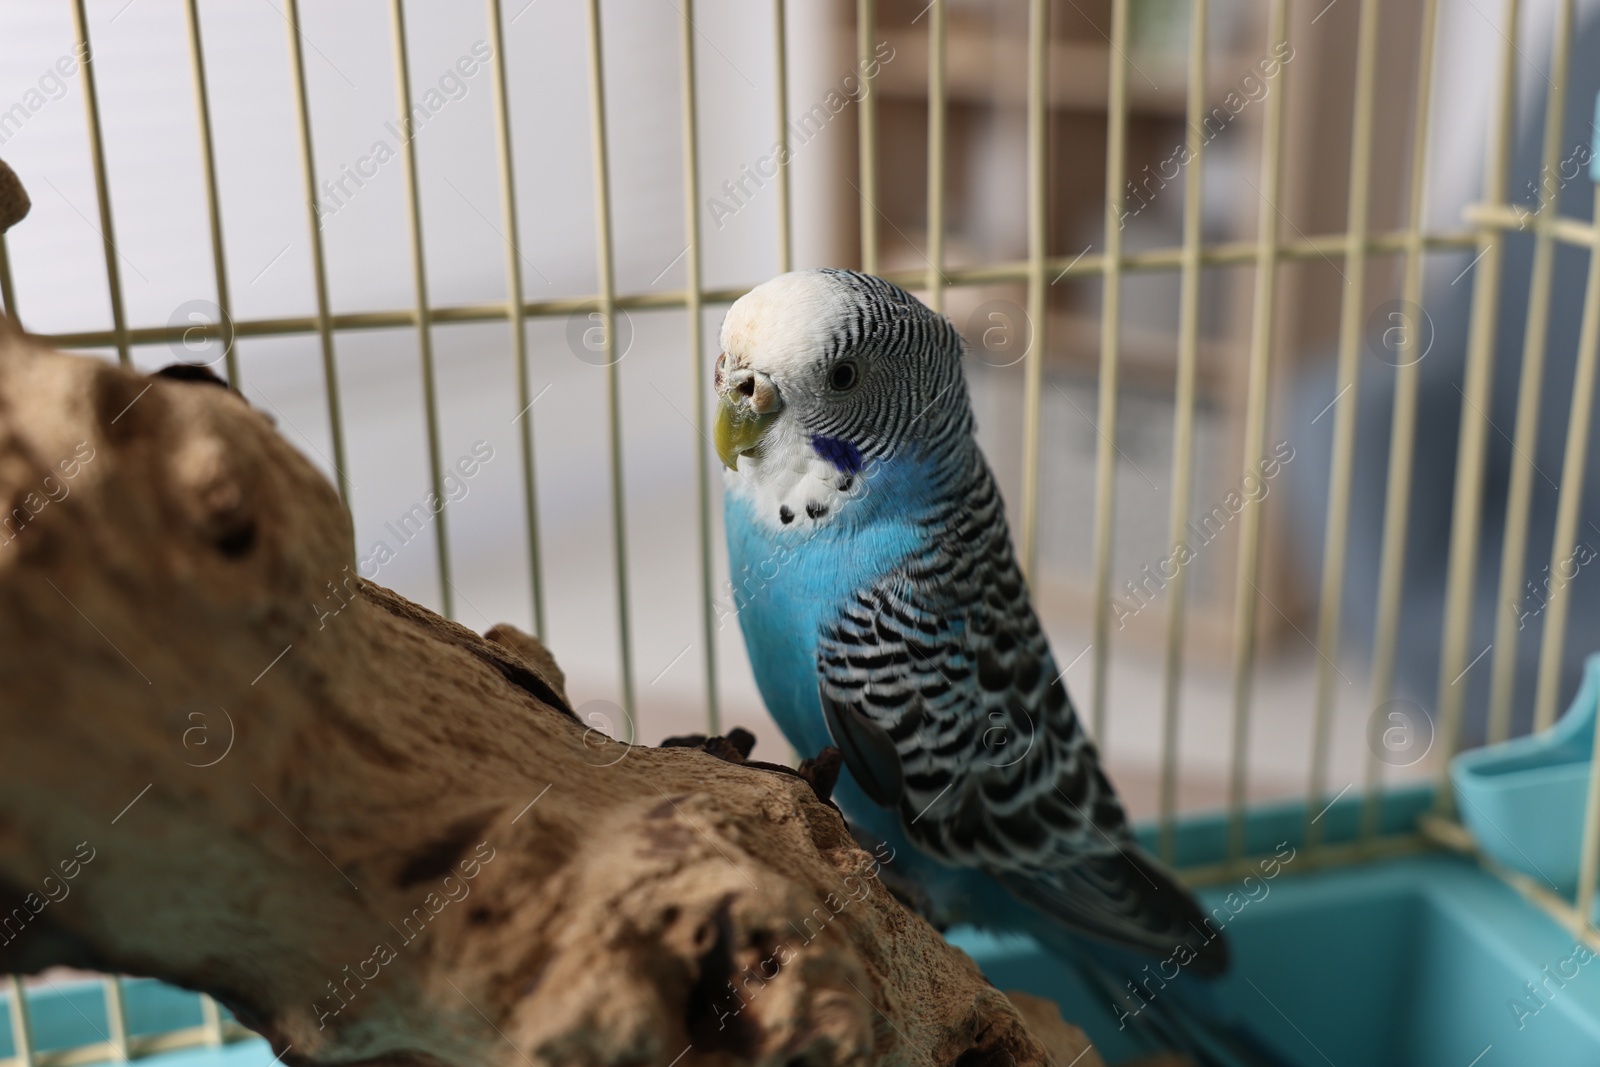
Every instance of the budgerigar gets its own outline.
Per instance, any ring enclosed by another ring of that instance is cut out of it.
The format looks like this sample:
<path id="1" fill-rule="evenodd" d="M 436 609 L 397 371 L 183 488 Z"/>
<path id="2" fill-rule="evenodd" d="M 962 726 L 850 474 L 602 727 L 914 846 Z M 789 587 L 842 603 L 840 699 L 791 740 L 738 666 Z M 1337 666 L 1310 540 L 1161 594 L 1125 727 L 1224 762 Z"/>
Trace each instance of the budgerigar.
<path id="1" fill-rule="evenodd" d="M 791 744 L 804 757 L 837 745 L 846 765 L 834 797 L 861 839 L 892 845 L 896 858 L 886 871 L 935 921 L 1028 931 L 1094 974 L 1110 996 L 1152 960 L 1175 960 L 1189 986 L 1225 970 L 1227 943 L 1186 891 L 1133 841 L 1123 810 L 1073 709 L 1015 558 L 996 481 L 978 445 L 962 368 L 963 340 L 949 321 L 887 281 L 846 270 L 787 273 L 756 288 L 733 305 L 724 322 L 716 372 L 716 448 L 727 467 L 725 513 L 735 605 L 760 693 Z M 1168 994 L 1142 1024 L 1158 1024 L 1159 1036 L 1211 1064 L 1253 1064 L 1275 1060 L 1214 1013 Z"/>

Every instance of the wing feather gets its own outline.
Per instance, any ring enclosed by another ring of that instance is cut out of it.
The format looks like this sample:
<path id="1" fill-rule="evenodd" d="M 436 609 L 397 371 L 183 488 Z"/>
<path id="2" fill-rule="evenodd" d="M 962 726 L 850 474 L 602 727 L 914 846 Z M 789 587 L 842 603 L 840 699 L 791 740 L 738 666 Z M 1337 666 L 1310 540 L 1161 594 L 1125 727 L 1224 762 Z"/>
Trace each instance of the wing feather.
<path id="1" fill-rule="evenodd" d="M 1082 934 L 1157 954 L 1188 945 L 1202 970 L 1219 971 L 1226 966 L 1225 942 L 1205 927 L 1205 918 L 1191 896 L 1133 841 L 1120 803 L 1099 765 L 1097 749 L 1082 729 L 1032 606 L 1011 546 L 1000 499 L 987 465 L 975 450 L 964 493 L 951 495 L 960 502 L 931 517 L 923 548 L 852 600 L 819 635 L 820 698 L 832 733 L 860 786 L 880 805 L 897 809 L 902 826 L 915 844 L 951 865 L 981 868 L 996 877 L 1022 901 Z"/>

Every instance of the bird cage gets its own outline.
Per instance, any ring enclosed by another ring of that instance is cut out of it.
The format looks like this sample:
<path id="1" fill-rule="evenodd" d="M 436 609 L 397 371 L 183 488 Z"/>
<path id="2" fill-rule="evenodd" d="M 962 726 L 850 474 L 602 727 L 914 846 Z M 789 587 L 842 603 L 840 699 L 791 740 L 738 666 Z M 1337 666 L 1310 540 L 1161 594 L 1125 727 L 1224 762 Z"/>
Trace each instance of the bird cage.
<path id="1" fill-rule="evenodd" d="M 679 0 L 640 90 L 619 103 L 606 63 L 614 16 L 590 0 L 558 47 L 582 58 L 587 128 L 559 109 L 518 114 L 515 26 L 535 5 L 488 0 L 481 49 L 463 53 L 493 107 L 480 173 L 498 181 L 499 208 L 471 210 L 499 236 L 500 294 L 466 291 L 439 270 L 423 167 L 435 86 L 418 72 L 415 10 L 390 0 L 388 50 L 363 59 L 394 78 L 389 152 L 338 165 L 318 143 L 315 63 L 334 67 L 306 27 L 314 5 L 277 5 L 288 71 L 269 103 L 292 118 L 295 181 L 270 190 L 291 212 L 309 284 L 296 305 L 250 314 L 227 230 L 226 129 L 207 26 L 230 15 L 198 0 L 141 0 L 183 22 L 192 91 L 139 99 L 193 117 L 212 283 L 164 323 L 130 310 L 111 123 L 144 121 L 120 105 L 117 61 L 100 47 L 132 3 L 62 0 L 74 40 L 53 83 L 83 98 L 85 222 L 95 233 L 109 321 L 39 326 L 24 280 L 53 268 L 15 232 L 0 241 L 4 309 L 50 345 L 150 367 L 191 352 L 250 394 L 250 346 L 293 340 L 316 359 L 319 461 L 346 500 L 359 495 L 350 378 L 365 373 L 421 381 L 409 452 L 434 499 L 454 499 L 448 438 L 454 331 L 471 327 L 504 368 L 508 482 L 525 614 L 541 637 L 562 624 L 551 592 L 564 577 L 546 530 L 545 361 L 577 354 L 591 380 L 604 489 L 580 539 L 606 544 L 615 692 L 586 706 L 628 740 L 658 732 L 641 700 L 668 671 L 697 672 L 708 733 L 724 728 L 730 610 L 706 402 L 716 325 L 727 305 L 767 275 L 794 267 L 802 240 L 910 289 L 966 332 L 977 395 L 1000 369 L 1011 373 L 982 430 L 1002 472 L 1019 559 L 1038 590 L 1063 508 L 1065 448 L 1050 433 L 1059 394 L 1083 421 L 1082 554 L 1067 600 L 1089 643 L 1058 649 L 1088 726 L 1112 758 L 1140 732 L 1157 755 L 1143 837 L 1228 925 L 1239 964 L 1219 989 L 1299 1063 L 1591 1063 L 1600 1033 L 1600 992 L 1569 972 L 1599 951 L 1600 779 L 1592 778 L 1600 663 L 1580 587 L 1596 497 L 1585 500 L 1600 321 L 1600 109 L 1600 17 L 1574 0 L 1454 7 L 1436 0 L 1250 0 L 857 3 L 815 16 L 783 1 L 721 14 L 756 23 L 766 51 L 745 63 L 769 150 L 719 188 L 705 166 L 707 62 L 734 65 L 706 32 L 710 4 Z M 211 1001 L 143 978 L 10 977 L 0 1067 L 58 1067 L 210 1049 L 205 1062 L 266 1062 L 264 1046 Z M 645 95 L 676 98 L 681 202 L 651 201 L 648 223 L 683 235 L 676 288 L 621 278 L 613 190 L 618 173 L 617 111 Z M 403 191 L 385 225 L 401 242 L 409 303 L 347 311 L 332 300 L 327 228 L 392 157 Z M 580 295 L 538 296 L 522 235 L 553 206 L 520 197 L 518 175 L 535 166 L 592 191 L 594 278 Z M 1471 74 L 1488 130 L 1470 160 L 1483 179 L 1466 212 L 1438 221 L 1429 206 L 1465 160 L 1439 160 L 1438 116 L 1460 106 L 1461 83 L 1441 84 L 1446 18 L 1478 19 L 1493 30 L 1494 61 Z M 630 466 L 686 471 L 675 572 L 692 592 L 692 611 L 667 626 L 638 612 L 639 550 L 658 518 L 630 512 Z M 953 932 L 994 982 L 1055 998 L 1111 1063 L 1124 1055 L 1113 1010 L 1031 942 Z M 1306 653 L 1308 692 L 1282 715 L 1296 722 L 1293 795 L 1261 802 L 1261 654 L 1285 643 Z M 1184 802 L 1186 664 L 1215 655 L 1225 712 L 1208 732 L 1225 759 L 1211 812 Z M 1144 713 L 1111 684 L 1125 614 L 1140 614 L 1145 592 L 1161 598 L 1148 725 L 1118 734 L 1119 717 Z M 775 253 L 762 273 L 715 280 L 704 240 L 760 191 Z M 654 455 L 629 436 L 626 353 L 661 348 L 648 382 L 680 419 L 681 455 Z M 431 519 L 432 571 L 414 593 L 456 618 L 472 531 L 447 508 Z M 1159 422 L 1166 484 L 1148 523 L 1119 510 L 1142 476 L 1123 445 Z M 972 194 L 979 162 L 1014 184 L 1019 253 L 994 256 L 982 236 L 994 196 Z M 840 107 L 795 93 L 800 21 L 812 52 L 849 71 Z M 55 96 L 49 87 L 0 112 L 0 148 L 28 181 L 25 158 L 6 148 Z M 855 134 L 826 160 L 804 161 L 804 146 L 844 109 Z M 1313 500 L 1250 491 L 1283 469 L 1285 440 Z M 976 103 L 993 68 L 1012 74 L 1004 114 Z M 1148 534 L 1164 552 L 1139 569 L 1118 543 Z M 543 123 L 588 153 L 531 151 Z M 644 341 L 646 315 L 670 311 L 678 337 Z M 416 352 L 416 362 L 367 357 L 373 339 Z M 1188 558 L 1218 528 L 1202 584 Z M 985 158 L 1002 129 L 1015 135 L 1016 158 Z M 794 224 L 802 200 L 827 222 L 815 234 Z M 991 47 L 973 27 L 988 18 L 1011 34 Z M 1155 407 L 1127 408 L 1130 386 L 1160 394 Z M 1340 714 L 1358 673 L 1359 715 Z M 847 190 L 823 202 L 805 182 Z M 1225 474 L 1207 484 L 1202 452 Z"/>

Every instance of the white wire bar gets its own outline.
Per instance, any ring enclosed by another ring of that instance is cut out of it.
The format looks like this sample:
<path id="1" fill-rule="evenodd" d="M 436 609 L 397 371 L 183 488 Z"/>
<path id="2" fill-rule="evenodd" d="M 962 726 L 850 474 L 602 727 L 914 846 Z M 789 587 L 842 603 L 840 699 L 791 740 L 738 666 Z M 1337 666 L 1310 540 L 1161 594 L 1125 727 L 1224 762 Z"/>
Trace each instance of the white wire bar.
<path id="1" fill-rule="evenodd" d="M 507 313 L 510 324 L 520 428 L 521 459 L 530 587 L 535 635 L 543 639 L 546 632 L 534 439 L 534 415 L 529 375 L 522 266 L 515 180 L 502 0 L 489 0 L 487 15 L 493 48 L 492 71 L 498 159 L 501 166 L 502 217 L 506 227 Z"/>
<path id="2" fill-rule="evenodd" d="M 208 222 L 212 248 L 213 268 L 220 320 L 225 324 L 231 323 L 231 299 L 227 276 L 209 98 L 205 70 L 203 45 L 197 0 L 187 0 L 185 11 L 191 57 L 191 68 L 196 100 L 198 129 L 207 202 Z M 236 346 L 226 333 L 221 341 L 225 346 L 225 366 L 229 383 L 236 389 L 242 389 Z"/>
<path id="3" fill-rule="evenodd" d="M 1321 577 L 1311 755 L 1305 835 L 1308 849 L 1319 845 L 1323 826 L 1311 809 L 1320 809 L 1328 788 L 1328 767 L 1332 725 L 1338 694 L 1335 684 L 1349 537 L 1349 517 L 1355 455 L 1360 371 L 1365 330 L 1363 319 L 1368 258 L 1363 243 L 1369 229 L 1370 199 L 1380 0 L 1362 0 L 1359 16 L 1356 85 L 1348 195 L 1347 232 L 1352 236 L 1345 259 L 1335 403 L 1337 407 Z"/>
<path id="4" fill-rule="evenodd" d="M 1407 245 L 1404 255 L 1401 314 L 1409 317 L 1399 338 L 1386 487 L 1370 697 L 1374 709 L 1385 706 L 1393 692 L 1411 496 L 1420 362 L 1416 349 L 1420 327 L 1424 258 L 1423 235 L 1434 58 L 1437 34 L 1438 0 L 1424 0 L 1416 78 L 1408 207 Z M 1370 747 L 1364 770 L 1360 839 L 1370 841 L 1378 831 L 1381 812 L 1382 766 L 1377 749 Z"/>
<path id="5" fill-rule="evenodd" d="M 1561 0 L 1555 25 L 1550 89 L 1547 100 L 1538 211 L 1534 219 L 1535 242 L 1514 435 L 1511 479 L 1506 508 L 1498 591 L 1495 603 L 1495 625 L 1488 735 L 1491 744 L 1509 736 L 1521 620 L 1515 607 L 1523 582 L 1535 467 L 1531 453 L 1536 449 L 1548 333 L 1556 245 L 1549 227 L 1559 208 L 1559 186 L 1549 178 L 1560 168 L 1566 97 L 1571 64 L 1570 36 L 1575 17 L 1575 0 Z M 1548 721 L 1535 721 L 1536 730 L 1550 725 Z"/>
<path id="6" fill-rule="evenodd" d="M 1457 452 L 1437 707 L 1439 719 L 1435 747 L 1439 753 L 1434 807 L 1442 815 L 1454 810 L 1448 764 L 1458 747 L 1465 690 L 1457 684 L 1468 665 L 1468 643 L 1471 636 L 1488 421 L 1505 231 L 1488 223 L 1480 223 L 1465 378 Z M 1505 205 L 1516 107 L 1515 93 L 1519 54 L 1515 41 L 1521 6 L 1520 0 L 1506 0 L 1502 21 L 1497 102 L 1488 134 L 1485 159 L 1484 200 L 1493 205 Z"/>
<path id="7" fill-rule="evenodd" d="M 1267 95 L 1264 123 L 1253 317 L 1245 413 L 1246 425 L 1242 469 L 1252 475 L 1264 451 L 1268 409 L 1279 260 L 1279 212 L 1277 207 L 1282 175 L 1282 150 L 1289 71 L 1287 66 L 1280 68 L 1278 92 Z M 1251 703 L 1253 695 L 1259 589 L 1254 581 L 1259 567 L 1262 503 L 1248 498 L 1240 516 L 1233 641 L 1233 692 L 1228 809 L 1228 856 L 1235 861 L 1244 855 Z M 1271 50 L 1287 39 L 1288 0 L 1273 0 L 1269 18 L 1268 45 Z"/>
<path id="8" fill-rule="evenodd" d="M 8 987 L 8 1002 L 10 1026 L 14 1047 L 12 1062 L 17 1067 L 34 1067 L 35 1061 L 31 1028 L 23 986 L 16 975 L 8 975 L 6 979 Z"/>
<path id="9" fill-rule="evenodd" d="M 947 113 L 948 107 L 946 76 L 947 45 L 946 0 L 932 0 L 929 10 L 929 58 L 927 180 L 927 249 L 928 269 L 926 283 L 929 306 L 936 312 L 943 312 L 945 288 L 943 269 L 945 254 L 944 247 Z"/>
<path id="10" fill-rule="evenodd" d="M 1184 188 L 1183 261 L 1181 270 L 1177 368 L 1175 385 L 1172 476 L 1168 544 L 1175 546 L 1185 541 L 1194 473 L 1195 410 L 1201 285 L 1202 197 L 1209 7 L 1208 0 L 1191 0 L 1186 112 L 1188 157 Z M 1165 649 L 1160 780 L 1158 802 L 1158 854 L 1170 863 L 1175 853 L 1181 684 L 1186 614 L 1187 566 L 1192 557 L 1179 553 L 1178 566 L 1171 583 Z"/>
<path id="11" fill-rule="evenodd" d="M 858 0 L 857 23 L 858 76 L 861 93 L 857 101 L 859 159 L 859 217 L 862 269 L 869 274 L 877 274 L 879 250 L 876 201 L 877 191 L 877 146 L 876 125 L 877 103 L 873 85 L 876 66 L 872 64 L 873 43 L 876 21 L 876 0 Z"/>
<path id="12" fill-rule="evenodd" d="M 1571 558 L 1576 536 L 1586 465 L 1588 441 L 1591 429 L 1597 364 L 1600 360 L 1600 183 L 1596 183 L 1593 201 L 1594 239 L 1590 255 L 1588 282 L 1575 371 L 1551 568 L 1554 574 L 1559 563 Z M 1540 717 L 1554 717 L 1569 601 L 1568 582 L 1558 582 L 1552 592 L 1544 629 L 1536 707 Z M 1578 915 L 1592 931 L 1597 879 L 1600 875 L 1600 776 L 1591 771 L 1587 794 L 1578 887 L 1575 904 Z M 1596 732 L 1590 767 L 1600 767 L 1600 731 Z"/>
<path id="13" fill-rule="evenodd" d="M 1022 279 L 1028 283 L 1027 314 L 1030 337 L 1024 356 L 1023 441 L 1019 557 L 1024 576 L 1032 582 L 1037 564 L 1039 450 L 1043 373 L 1048 308 L 1046 274 L 1049 267 L 1047 241 L 1047 169 L 1049 18 L 1049 0 L 1030 0 L 1027 107 L 1027 165 L 1029 256 Z M 957 273 L 946 272 L 947 285 Z"/>
<path id="14" fill-rule="evenodd" d="M 1595 238 L 1591 251 L 1589 283 L 1574 375 L 1550 567 L 1551 574 L 1559 579 L 1552 584 L 1541 638 L 1539 670 L 1535 704 L 1537 722 L 1554 722 L 1558 700 L 1570 599 L 1570 581 L 1559 580 L 1562 571 L 1574 557 L 1586 471 L 1593 411 L 1597 350 L 1600 346 L 1600 183 L 1596 183 Z"/>
<path id="15" fill-rule="evenodd" d="M 411 246 L 419 350 L 423 384 L 426 437 L 428 445 L 431 488 L 436 500 L 445 500 L 436 379 L 433 355 L 431 313 L 429 308 L 420 196 L 411 100 L 408 53 L 403 0 L 391 0 L 391 17 L 395 55 L 398 105 L 402 112 L 400 126 L 404 133 L 401 144 Z M 443 508 L 437 511 L 436 548 L 442 615 L 453 619 L 454 586 L 452 581 L 447 517 Z"/>
<path id="16" fill-rule="evenodd" d="M 1028 282 L 1032 269 L 1031 261 L 945 267 L 944 278 L 946 287 L 985 286 L 1008 282 Z M 414 308 L 330 314 L 329 326 L 336 331 L 389 329 L 417 324 Z M 239 337 L 280 336 L 313 333 L 319 328 L 317 316 L 286 316 L 238 321 L 233 326 Z M 1341 233 L 1279 243 L 1275 257 L 1281 262 L 1298 262 L 1343 254 L 1349 243 Z M 126 332 L 130 347 L 180 342 L 185 336 L 220 337 L 223 331 L 217 325 L 132 327 Z M 430 319 L 435 324 L 506 321 L 510 314 L 504 302 L 430 307 Z M 602 296 L 595 294 L 523 303 L 522 312 L 526 318 L 562 317 L 602 309 Z M 1124 254 L 1122 271 L 1157 273 L 1182 270 L 1182 245 Z M 611 305 L 620 310 L 684 308 L 689 297 L 680 289 L 613 295 Z M 1252 263 L 1259 254 L 1259 242 L 1226 242 L 1201 248 L 1201 266 L 1234 266 Z M 114 344 L 116 334 L 109 329 L 34 334 L 42 341 L 58 348 L 94 348 Z M 1080 278 L 1100 275 L 1105 265 L 1101 255 L 1087 254 L 1081 257 L 1047 257 L 1043 267 L 1061 277 Z M 1422 243 L 1426 251 L 1472 249 L 1480 239 L 1478 231 L 1453 231 L 1423 234 Z M 1402 230 L 1373 236 L 1365 243 L 1370 254 L 1395 254 L 1405 251 L 1406 233 Z M 700 296 L 706 307 L 731 303 L 750 290 L 750 285 L 704 290 Z M 1476 212 L 1472 220 L 1486 228 L 1517 229 L 1516 214 L 1507 209 L 1502 220 L 1498 213 Z M 884 271 L 881 276 L 906 288 L 926 284 L 926 270 L 912 271 Z M 1557 235 L 1567 234 L 1573 244 L 1589 244 L 1590 225 L 1567 219 Z"/>
<path id="17" fill-rule="evenodd" d="M 1094 592 L 1092 733 L 1103 753 L 1107 746 L 1106 722 L 1110 675 L 1112 569 L 1115 544 L 1115 486 L 1118 452 L 1116 445 L 1122 291 L 1122 233 L 1121 206 L 1126 167 L 1129 0 L 1113 0 L 1109 63 L 1105 208 L 1105 271 L 1103 276 L 1101 310 L 1101 344 L 1098 385 L 1095 526 L 1094 531 Z"/>
<path id="18" fill-rule="evenodd" d="M 787 33 L 786 0 L 774 0 L 775 74 L 775 89 L 778 163 L 776 178 L 778 206 L 777 256 L 779 273 L 787 273 L 793 269 L 791 198 L 789 159 Z"/>
<path id="19" fill-rule="evenodd" d="M 1030 260 L 944 268 L 946 287 L 983 286 L 1009 282 L 1028 282 L 1034 268 Z M 416 325 L 415 309 L 399 309 L 330 314 L 329 325 L 335 331 L 385 329 Z M 1275 257 L 1281 262 L 1297 262 L 1343 254 L 1348 242 L 1342 234 L 1329 234 L 1279 243 Z M 280 336 L 313 333 L 319 328 L 317 316 L 288 316 L 234 322 L 237 337 Z M 504 301 L 479 304 L 434 306 L 429 310 L 432 323 L 505 322 L 510 314 Z M 168 344 L 188 336 L 221 337 L 223 332 L 217 325 L 186 326 L 131 327 L 127 332 L 129 346 Z M 523 303 L 522 312 L 526 318 L 550 318 L 601 310 L 604 300 L 597 294 Z M 1123 272 L 1165 272 L 1181 270 L 1184 255 L 1181 246 L 1125 253 L 1122 263 Z M 611 306 L 619 310 L 669 309 L 686 307 L 687 292 L 665 290 L 612 295 Z M 1259 242 L 1226 242 L 1201 248 L 1200 262 L 1204 267 L 1252 264 L 1259 254 Z M 1046 257 L 1043 271 L 1053 277 L 1083 278 L 1100 275 L 1105 265 L 1102 255 L 1088 253 L 1081 257 Z M 93 348 L 114 344 L 116 335 L 110 329 L 36 334 L 41 340 L 58 348 Z M 1423 247 L 1429 251 L 1473 248 L 1480 238 L 1473 230 L 1424 234 Z M 1373 236 L 1365 243 L 1370 254 L 1392 254 L 1405 251 L 1406 233 L 1402 230 Z M 750 286 L 703 290 L 701 297 L 706 307 L 731 303 L 750 290 Z M 881 276 L 904 287 L 915 288 L 926 283 L 926 269 L 883 272 Z M 1589 226 L 1568 219 L 1572 243 L 1588 243 Z M 1494 217 L 1481 225 L 1516 229 L 1516 215 L 1508 210 L 1503 221 Z"/>
<path id="20" fill-rule="evenodd" d="M 91 162 L 93 167 L 102 242 L 113 323 L 112 333 L 119 360 L 124 366 L 131 364 L 126 317 L 120 276 L 119 254 L 115 246 L 108 172 L 106 164 L 98 96 L 96 67 L 93 59 L 85 0 L 73 0 L 72 10 L 79 53 L 83 58 L 81 65 Z"/>
<path id="21" fill-rule="evenodd" d="M 588 26 L 592 144 L 596 197 L 597 259 L 600 286 L 599 305 L 603 335 L 603 356 L 605 360 L 615 558 L 622 705 L 628 724 L 629 744 L 635 740 L 633 665 L 628 567 L 618 360 L 615 335 L 617 302 L 615 290 L 600 1 L 590 0 Z"/>
<path id="22" fill-rule="evenodd" d="M 712 533 L 710 469 L 703 444 L 710 439 L 707 417 L 702 291 L 701 234 L 699 188 L 696 73 L 692 0 L 682 0 L 681 44 L 684 180 L 685 202 L 688 344 L 696 439 L 692 442 L 696 480 L 702 626 L 708 736 L 721 734 L 717 684 Z"/>
<path id="23" fill-rule="evenodd" d="M 10 266 L 9 254 L 4 233 L 0 233 L 0 309 L 19 324 L 21 320 L 17 305 L 14 283 Z"/>
<path id="24" fill-rule="evenodd" d="M 102 978 L 102 983 L 108 1032 L 108 1049 L 113 1060 L 124 1061 L 129 1059 L 128 1029 L 125 1004 L 120 975 L 107 975 Z"/>
<path id="25" fill-rule="evenodd" d="M 224 1023 L 218 1003 L 210 995 L 200 994 L 200 1001 L 204 1042 L 208 1047 L 219 1047 L 226 1042 Z"/>
<path id="26" fill-rule="evenodd" d="M 319 336 L 335 472 L 340 497 L 348 506 L 350 499 L 337 363 L 333 338 L 334 322 L 329 297 L 326 260 L 316 205 L 318 201 L 315 160 L 299 13 L 298 0 L 285 0 L 284 12 L 292 70 L 291 87 L 294 96 L 300 151 L 317 312 L 308 329 L 293 332 L 315 332 Z M 235 325 L 232 336 L 240 336 Z"/>

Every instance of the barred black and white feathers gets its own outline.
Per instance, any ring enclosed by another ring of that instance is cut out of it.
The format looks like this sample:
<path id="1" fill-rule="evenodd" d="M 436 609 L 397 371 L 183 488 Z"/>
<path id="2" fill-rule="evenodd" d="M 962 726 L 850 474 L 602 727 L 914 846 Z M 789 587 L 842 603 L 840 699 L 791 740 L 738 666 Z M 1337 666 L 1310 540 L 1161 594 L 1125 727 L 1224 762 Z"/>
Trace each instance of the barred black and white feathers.
<path id="1" fill-rule="evenodd" d="M 1073 707 L 1015 561 L 995 482 L 981 455 L 972 448 L 961 482 L 951 486 L 946 506 L 926 518 L 928 536 L 917 552 L 855 597 L 835 621 L 822 627 L 818 647 L 821 703 L 851 771 L 870 797 L 895 809 L 912 842 L 949 864 L 985 869 L 1025 902 L 1092 937 L 1163 955 L 1188 945 L 1200 971 L 1216 973 L 1227 967 L 1226 942 L 1210 931 L 1193 899 L 1134 843 L 1121 806 Z"/>

